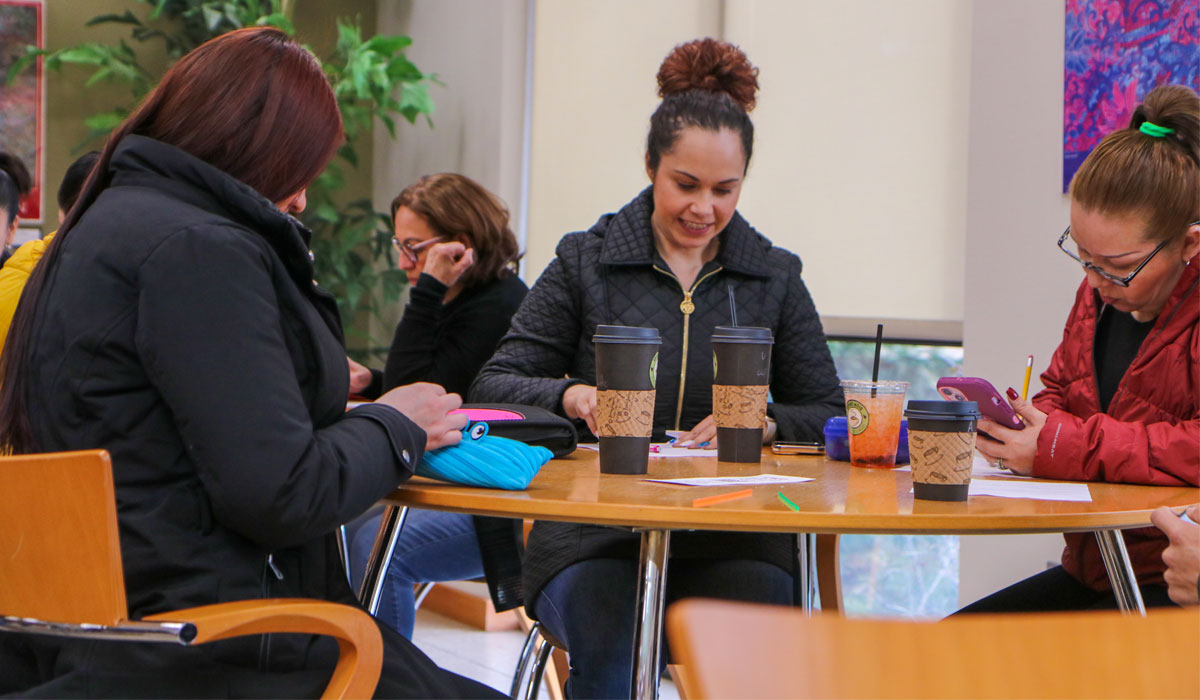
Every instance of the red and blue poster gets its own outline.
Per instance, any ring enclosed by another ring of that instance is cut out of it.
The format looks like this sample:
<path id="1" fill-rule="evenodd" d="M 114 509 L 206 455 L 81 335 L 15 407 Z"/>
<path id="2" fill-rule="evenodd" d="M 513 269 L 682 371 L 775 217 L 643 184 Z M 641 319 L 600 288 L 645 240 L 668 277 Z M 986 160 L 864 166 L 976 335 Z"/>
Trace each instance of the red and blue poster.
<path id="1" fill-rule="evenodd" d="M 1105 135 L 1116 129 L 1127 127 L 1133 111 L 1149 91 L 1160 84 L 1184 84 L 1200 92 L 1200 0 L 1066 0 L 1066 17 L 1064 82 L 1063 191 L 1067 191 L 1071 178 L 1086 157 Z"/>

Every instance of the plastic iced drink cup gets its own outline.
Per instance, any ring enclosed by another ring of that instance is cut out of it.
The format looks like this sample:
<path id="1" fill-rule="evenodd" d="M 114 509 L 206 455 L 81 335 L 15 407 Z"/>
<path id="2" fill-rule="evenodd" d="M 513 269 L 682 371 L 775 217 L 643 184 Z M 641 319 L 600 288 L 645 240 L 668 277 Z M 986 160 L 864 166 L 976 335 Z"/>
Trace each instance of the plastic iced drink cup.
<path id="1" fill-rule="evenodd" d="M 769 328 L 747 327 L 719 327 L 715 328 L 711 339 L 714 361 L 714 372 L 712 412 L 717 428 L 718 461 L 756 463 L 761 461 L 763 433 L 766 422 L 767 397 L 769 392 L 771 355 L 773 335 Z"/>
<path id="2" fill-rule="evenodd" d="M 601 472 L 612 474 L 646 474 L 653 423 L 658 352 L 661 339 L 656 328 L 599 325 L 593 338 L 596 357 L 597 401 L 597 421 Z"/>
<path id="3" fill-rule="evenodd" d="M 897 381 L 843 380 L 841 384 L 844 392 L 849 434 L 850 461 L 853 466 L 877 468 L 895 468 L 901 420 L 903 416 L 904 398 L 909 383 Z"/>
<path id="4" fill-rule="evenodd" d="M 940 401 L 910 401 L 905 411 L 909 424 L 908 437 L 914 496 L 917 500 L 966 501 L 968 497 L 977 422 L 981 415 L 976 402 L 966 401 Z"/>

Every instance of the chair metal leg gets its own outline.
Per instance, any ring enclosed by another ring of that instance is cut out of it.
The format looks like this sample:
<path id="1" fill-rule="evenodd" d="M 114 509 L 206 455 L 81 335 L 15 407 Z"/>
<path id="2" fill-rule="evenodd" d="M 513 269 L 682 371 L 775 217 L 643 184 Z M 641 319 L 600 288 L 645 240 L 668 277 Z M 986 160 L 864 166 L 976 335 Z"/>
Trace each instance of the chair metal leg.
<path id="1" fill-rule="evenodd" d="M 408 511 L 408 507 L 388 505 L 384 508 L 379 527 L 368 560 L 361 587 L 358 593 L 360 602 L 373 617 L 377 612 L 384 583 L 390 563 Z"/>
<path id="2" fill-rule="evenodd" d="M 428 581 L 417 584 L 414 594 L 414 611 L 420 608 L 423 602 L 435 585 L 436 582 Z"/>
<path id="3" fill-rule="evenodd" d="M 548 640 L 542 639 L 538 647 L 536 663 L 527 689 L 526 700 L 537 700 L 540 689 L 541 682 L 544 676 L 547 663 L 551 655 L 553 648 Z"/>
<path id="4" fill-rule="evenodd" d="M 346 575 L 348 581 L 352 587 L 351 564 L 349 556 L 349 548 L 347 528 L 345 524 L 338 526 L 336 534 L 337 544 L 339 553 Z"/>
<path id="5" fill-rule="evenodd" d="M 519 693 L 524 683 L 530 664 L 533 659 L 539 638 L 540 622 L 533 621 L 522 649 L 514 675 L 510 693 L 510 697 L 515 699 L 519 697 Z"/>

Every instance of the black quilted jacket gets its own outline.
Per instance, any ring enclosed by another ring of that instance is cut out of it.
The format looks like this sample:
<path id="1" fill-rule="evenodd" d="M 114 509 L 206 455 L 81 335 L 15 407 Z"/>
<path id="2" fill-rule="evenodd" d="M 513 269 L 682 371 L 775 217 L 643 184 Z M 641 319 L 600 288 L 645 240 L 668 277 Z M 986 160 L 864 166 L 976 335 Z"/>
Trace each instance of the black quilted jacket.
<path id="1" fill-rule="evenodd" d="M 663 340 L 659 358 L 654 428 L 657 440 L 669 429 L 689 429 L 711 413 L 712 354 L 710 340 L 714 326 L 731 324 L 726 286 L 732 286 L 737 300 L 739 324 L 772 328 L 774 336 L 769 414 L 777 421 L 780 440 L 821 440 L 824 421 L 843 410 L 838 380 L 816 309 L 801 278 L 802 263 L 796 255 L 774 246 L 736 213 L 721 235 L 718 256 L 703 267 L 692 289 L 685 292 L 654 247 L 650 219 L 654 205 L 649 187 L 617 213 L 603 216 L 589 231 L 567 235 L 560 241 L 556 255 L 520 307 L 505 338 L 472 385 L 471 401 L 520 403 L 540 406 L 563 415 L 561 396 L 572 383 L 596 384 L 592 336 L 598 324 L 658 327 Z M 526 600 L 531 609 L 543 584 L 571 563 L 591 558 L 636 556 L 638 537 L 609 528 L 538 522 L 531 533 L 525 563 Z M 732 557 L 762 559 L 792 572 L 796 557 L 793 536 L 699 533 L 673 536 L 672 555 L 680 557 Z M 695 311 L 686 315 L 680 306 L 690 297 Z"/>

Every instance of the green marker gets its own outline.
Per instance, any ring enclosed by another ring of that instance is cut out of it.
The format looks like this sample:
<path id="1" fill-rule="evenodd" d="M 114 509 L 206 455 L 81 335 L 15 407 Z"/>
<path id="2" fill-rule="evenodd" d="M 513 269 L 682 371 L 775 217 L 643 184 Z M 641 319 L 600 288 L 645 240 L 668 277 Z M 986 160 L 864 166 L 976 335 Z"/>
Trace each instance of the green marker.
<path id="1" fill-rule="evenodd" d="M 787 497 L 779 490 L 777 493 L 779 499 L 789 508 L 794 511 L 800 511 L 800 507 L 795 503 Z"/>

